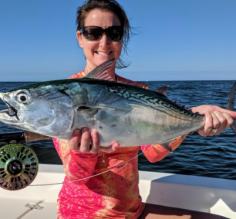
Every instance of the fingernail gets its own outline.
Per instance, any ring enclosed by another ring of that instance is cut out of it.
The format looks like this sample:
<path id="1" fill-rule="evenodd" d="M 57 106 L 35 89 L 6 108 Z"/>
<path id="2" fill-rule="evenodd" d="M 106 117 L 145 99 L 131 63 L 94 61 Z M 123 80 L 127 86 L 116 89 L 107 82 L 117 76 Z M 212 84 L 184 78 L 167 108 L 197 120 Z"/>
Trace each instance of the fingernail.
<path id="1" fill-rule="evenodd" d="M 92 130 L 91 135 L 93 135 L 93 136 L 97 134 L 97 131 L 96 130 Z"/>
<path id="2" fill-rule="evenodd" d="M 82 133 L 87 132 L 90 130 L 87 128 L 83 128 L 82 131 Z"/>
<path id="3" fill-rule="evenodd" d="M 76 129 L 74 133 L 74 135 L 79 135 L 80 133 L 80 129 Z"/>
<path id="4" fill-rule="evenodd" d="M 114 148 L 117 149 L 119 148 L 119 144 L 117 143 Z"/>

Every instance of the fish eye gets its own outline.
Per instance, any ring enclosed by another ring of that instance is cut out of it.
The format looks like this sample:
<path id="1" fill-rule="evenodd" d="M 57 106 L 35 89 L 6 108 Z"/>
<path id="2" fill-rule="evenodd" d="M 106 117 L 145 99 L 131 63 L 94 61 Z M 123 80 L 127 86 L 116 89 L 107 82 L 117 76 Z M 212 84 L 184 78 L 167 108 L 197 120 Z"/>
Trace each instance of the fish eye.
<path id="1" fill-rule="evenodd" d="M 26 100 L 26 96 L 24 95 L 22 95 L 19 97 L 22 102 L 25 102 Z"/>
<path id="2" fill-rule="evenodd" d="M 27 103 L 29 99 L 28 94 L 24 92 L 20 91 L 22 92 L 17 93 L 16 96 L 17 101 L 21 103 Z"/>

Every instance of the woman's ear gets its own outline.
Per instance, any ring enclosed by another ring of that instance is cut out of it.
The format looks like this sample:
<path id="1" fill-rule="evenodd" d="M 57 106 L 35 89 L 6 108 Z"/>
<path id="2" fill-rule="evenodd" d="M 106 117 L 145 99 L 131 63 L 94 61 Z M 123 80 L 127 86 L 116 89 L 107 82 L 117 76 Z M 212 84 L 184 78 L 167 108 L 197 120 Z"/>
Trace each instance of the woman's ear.
<path id="1" fill-rule="evenodd" d="M 77 31 L 76 34 L 77 39 L 79 44 L 82 49 L 83 47 L 82 38 L 82 34 L 80 34 L 80 31 Z"/>

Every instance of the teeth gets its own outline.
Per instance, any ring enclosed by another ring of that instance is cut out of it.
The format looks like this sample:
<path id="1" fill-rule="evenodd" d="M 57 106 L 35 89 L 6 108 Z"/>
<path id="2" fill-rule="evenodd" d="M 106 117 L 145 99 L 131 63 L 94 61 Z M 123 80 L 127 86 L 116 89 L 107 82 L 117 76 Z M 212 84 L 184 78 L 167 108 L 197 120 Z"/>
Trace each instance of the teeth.
<path id="1" fill-rule="evenodd" d="M 104 53 L 106 52 L 96 52 L 99 54 L 104 55 L 108 55 L 112 52 L 111 51 L 109 52 Z"/>

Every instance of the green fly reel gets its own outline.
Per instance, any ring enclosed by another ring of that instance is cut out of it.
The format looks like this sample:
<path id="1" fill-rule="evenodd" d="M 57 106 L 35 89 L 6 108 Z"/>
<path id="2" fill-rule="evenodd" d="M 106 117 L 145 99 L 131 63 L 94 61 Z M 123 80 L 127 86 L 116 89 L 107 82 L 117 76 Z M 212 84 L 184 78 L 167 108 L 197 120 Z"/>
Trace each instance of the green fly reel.
<path id="1" fill-rule="evenodd" d="M 31 184 L 37 175 L 39 162 L 36 153 L 29 147 L 23 144 L 19 143 L 17 144 L 8 144 L 0 147 L 0 187 L 7 190 L 19 190 L 24 188 Z"/>

